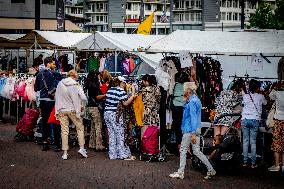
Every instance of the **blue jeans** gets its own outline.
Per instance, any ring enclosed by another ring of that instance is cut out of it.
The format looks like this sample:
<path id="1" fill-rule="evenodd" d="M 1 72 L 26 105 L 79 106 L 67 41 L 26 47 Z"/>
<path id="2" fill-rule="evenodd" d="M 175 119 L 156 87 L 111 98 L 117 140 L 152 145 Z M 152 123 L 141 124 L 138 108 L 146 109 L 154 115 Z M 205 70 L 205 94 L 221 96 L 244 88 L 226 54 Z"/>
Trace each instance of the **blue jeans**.
<path id="1" fill-rule="evenodd" d="M 259 121 L 254 119 L 245 119 L 241 121 L 243 136 L 243 161 L 246 165 L 248 158 L 248 152 L 249 146 L 250 144 L 251 152 L 251 161 L 252 165 L 255 165 L 256 163 L 256 140 L 258 132 L 259 126 Z"/>

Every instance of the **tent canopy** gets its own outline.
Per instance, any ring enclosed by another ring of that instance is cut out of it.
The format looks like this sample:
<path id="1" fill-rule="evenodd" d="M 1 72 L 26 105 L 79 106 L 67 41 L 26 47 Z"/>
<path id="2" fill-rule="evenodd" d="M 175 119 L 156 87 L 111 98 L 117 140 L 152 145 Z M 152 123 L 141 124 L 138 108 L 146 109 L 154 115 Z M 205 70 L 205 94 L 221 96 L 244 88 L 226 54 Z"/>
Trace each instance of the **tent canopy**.
<path id="1" fill-rule="evenodd" d="M 77 48 L 82 50 L 87 49 L 104 50 L 108 49 L 126 51 L 137 51 L 138 49 L 142 49 L 142 50 L 149 46 L 150 44 L 165 37 L 165 35 L 151 35 L 129 34 L 122 33 L 102 32 L 97 32 L 96 31 L 95 36 L 91 36 L 75 45 Z"/>
<path id="2" fill-rule="evenodd" d="M 33 48 L 41 48 L 45 49 L 52 48 L 74 48 L 74 45 L 80 41 L 84 40 L 84 39 L 89 37 L 89 36 L 93 34 L 87 33 L 78 33 L 66 32 L 44 31 L 39 31 L 35 30 L 31 32 L 22 37 L 12 41 L 8 41 L 1 43 L 0 42 L 0 47 L 5 48 L 18 48 L 16 49 L 22 48 L 26 49 Z"/>
<path id="3" fill-rule="evenodd" d="M 73 46 L 80 50 L 108 50 L 127 51 L 137 55 L 145 62 L 153 68 L 157 67 L 159 62 L 163 57 L 161 53 L 155 54 L 147 54 L 144 52 L 137 52 L 140 51 L 144 51 L 146 47 L 147 47 L 152 43 L 165 37 L 165 35 L 152 35 L 130 34 L 120 33 L 102 32 L 96 32 L 95 35 L 92 35 L 81 41 Z"/>
<path id="4" fill-rule="evenodd" d="M 192 53 L 213 54 L 243 55 L 250 55 L 254 53 L 262 53 L 266 55 L 277 55 L 282 56 L 284 53 L 284 31 L 257 32 L 233 32 L 211 31 L 178 30 L 171 34 L 149 45 L 147 52 L 167 52 L 178 53 L 181 51 L 188 51 Z"/>

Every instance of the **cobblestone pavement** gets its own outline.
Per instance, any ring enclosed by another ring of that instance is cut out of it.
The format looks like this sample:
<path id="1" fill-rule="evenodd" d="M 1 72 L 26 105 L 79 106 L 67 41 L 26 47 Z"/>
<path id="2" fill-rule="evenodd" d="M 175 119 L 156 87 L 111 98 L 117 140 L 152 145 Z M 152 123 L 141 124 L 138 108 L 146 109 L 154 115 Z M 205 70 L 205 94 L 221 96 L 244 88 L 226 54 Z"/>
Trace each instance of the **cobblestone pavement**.
<path id="1" fill-rule="evenodd" d="M 253 188 L 258 189 L 263 188 L 267 189 L 280 188 L 284 189 L 284 177 L 278 173 L 269 173 L 263 168 L 242 170 L 240 175 L 217 175 L 211 180 L 207 180 L 203 179 L 204 175 L 198 171 L 186 169 L 184 180 L 171 179 L 168 177 L 169 173 L 177 170 L 179 162 L 178 157 L 172 156 L 167 157 L 166 162 L 153 162 L 149 163 L 137 160 L 136 161 L 108 160 L 107 153 L 101 152 L 88 151 L 89 158 L 83 159 L 78 156 L 76 147 L 71 148 L 69 152 L 69 159 L 64 162 L 61 158 L 62 153 L 52 151 L 42 152 L 39 145 L 32 142 L 14 142 L 13 137 L 15 134 L 15 126 L 4 124 L 0 124 L 0 188 L 21 188 L 26 189 L 35 188 L 39 189 L 43 188 L 50 189 L 68 188 L 85 189 L 90 188 L 94 189 L 121 188 L 138 188 L 149 189 L 153 188 L 157 189 L 162 188 L 168 189 L 172 188 L 209 189 L 219 188 L 226 189 L 234 188 L 239 189 L 243 188 L 248 189 Z"/>

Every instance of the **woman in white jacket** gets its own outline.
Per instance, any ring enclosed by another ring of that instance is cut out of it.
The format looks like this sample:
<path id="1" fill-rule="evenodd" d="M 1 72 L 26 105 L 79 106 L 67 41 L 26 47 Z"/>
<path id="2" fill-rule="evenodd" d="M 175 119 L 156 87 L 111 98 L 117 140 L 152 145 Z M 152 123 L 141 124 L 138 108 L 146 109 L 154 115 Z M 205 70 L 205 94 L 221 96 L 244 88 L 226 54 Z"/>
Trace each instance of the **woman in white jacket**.
<path id="1" fill-rule="evenodd" d="M 67 153 L 68 147 L 69 119 L 73 122 L 76 127 L 80 149 L 78 152 L 81 156 L 87 158 L 87 153 L 84 147 L 85 142 L 84 135 L 84 128 L 81 116 L 81 113 L 83 101 L 88 101 L 81 86 L 76 80 L 78 79 L 78 73 L 74 70 L 68 71 L 68 77 L 60 81 L 57 87 L 55 97 L 55 102 L 56 114 L 61 126 L 62 148 L 64 152 L 62 159 L 66 160 L 68 155 Z"/>

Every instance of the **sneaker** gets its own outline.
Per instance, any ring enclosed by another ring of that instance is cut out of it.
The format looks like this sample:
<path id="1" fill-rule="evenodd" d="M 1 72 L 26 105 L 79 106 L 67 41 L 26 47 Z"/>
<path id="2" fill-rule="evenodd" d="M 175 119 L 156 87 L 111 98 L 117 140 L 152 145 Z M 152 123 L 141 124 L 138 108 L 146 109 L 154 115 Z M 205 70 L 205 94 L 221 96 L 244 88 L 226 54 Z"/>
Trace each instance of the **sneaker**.
<path id="1" fill-rule="evenodd" d="M 63 154 L 62 157 L 63 160 L 67 160 L 68 156 L 68 154 Z"/>
<path id="2" fill-rule="evenodd" d="M 242 167 L 248 167 L 248 164 L 244 163 L 243 165 L 242 163 Z"/>
<path id="3" fill-rule="evenodd" d="M 169 175 L 170 178 L 174 178 L 183 179 L 184 177 L 184 173 L 176 172 L 173 173 Z"/>
<path id="4" fill-rule="evenodd" d="M 203 178 L 208 179 L 209 179 L 216 175 L 216 171 L 214 169 L 212 170 L 207 172 L 207 175 Z"/>
<path id="5" fill-rule="evenodd" d="M 258 167 L 258 165 L 254 164 L 250 166 L 252 167 L 251 168 L 253 169 Z"/>
<path id="6" fill-rule="evenodd" d="M 123 159 L 126 160 L 131 161 L 132 160 L 136 160 L 136 157 L 134 156 L 132 156 L 128 158 Z"/>
<path id="7" fill-rule="evenodd" d="M 268 172 L 269 171 L 275 172 L 280 171 L 280 166 L 277 166 L 273 165 L 272 167 L 268 168 Z"/>
<path id="8" fill-rule="evenodd" d="M 78 152 L 82 157 L 87 158 L 88 156 L 87 157 L 87 153 L 86 149 L 80 149 Z"/>

